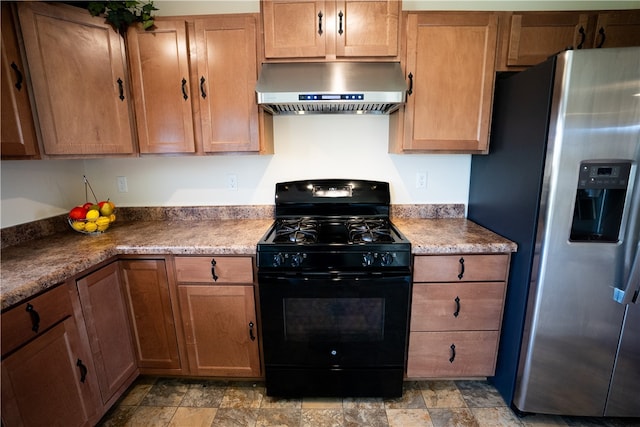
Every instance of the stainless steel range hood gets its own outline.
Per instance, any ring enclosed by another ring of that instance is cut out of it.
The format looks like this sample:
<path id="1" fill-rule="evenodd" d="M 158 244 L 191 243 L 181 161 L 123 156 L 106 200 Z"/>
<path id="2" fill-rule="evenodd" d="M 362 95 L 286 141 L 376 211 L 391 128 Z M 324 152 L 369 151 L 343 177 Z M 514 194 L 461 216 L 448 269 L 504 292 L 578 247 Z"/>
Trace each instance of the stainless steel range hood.
<path id="1" fill-rule="evenodd" d="M 258 104 L 274 114 L 388 114 L 394 111 L 405 102 L 406 83 L 399 63 L 391 62 L 372 63 L 362 62 L 320 62 L 316 63 L 268 63 L 263 65 L 256 87 Z"/>

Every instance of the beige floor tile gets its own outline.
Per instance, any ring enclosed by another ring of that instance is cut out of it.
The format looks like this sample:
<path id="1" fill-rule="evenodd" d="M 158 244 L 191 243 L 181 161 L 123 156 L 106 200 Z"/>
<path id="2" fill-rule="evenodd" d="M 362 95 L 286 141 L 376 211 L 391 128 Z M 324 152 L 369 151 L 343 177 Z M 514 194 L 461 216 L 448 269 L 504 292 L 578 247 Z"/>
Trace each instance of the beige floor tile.
<path id="1" fill-rule="evenodd" d="M 344 422 L 343 411 L 340 409 L 302 409 L 301 416 L 301 427 L 344 427 Z"/>
<path id="2" fill-rule="evenodd" d="M 120 402 L 120 405 L 129 406 L 135 406 L 139 405 L 152 387 L 152 384 L 136 384 L 127 394 L 125 398 Z"/>
<path id="3" fill-rule="evenodd" d="M 343 403 L 341 398 L 303 398 L 302 403 L 302 408 L 309 409 L 343 409 Z"/>
<path id="4" fill-rule="evenodd" d="M 427 408 L 463 408 L 467 406 L 462 395 L 453 381 L 425 381 L 421 388 L 421 392 Z"/>
<path id="5" fill-rule="evenodd" d="M 478 423 L 479 427 L 507 427 L 522 426 L 522 424 L 516 415 L 507 407 L 493 407 L 489 408 L 471 408 L 472 412 Z"/>
<path id="6" fill-rule="evenodd" d="M 210 427 L 215 417 L 217 409 L 214 408 L 178 407 L 169 424 L 170 427 Z"/>
<path id="7" fill-rule="evenodd" d="M 425 409 L 387 409 L 386 411 L 388 422 L 390 427 L 433 427 L 433 426 L 429 412 Z"/>
<path id="8" fill-rule="evenodd" d="M 133 414 L 131 418 L 126 422 L 125 426 L 130 427 L 166 427 L 176 411 L 177 407 L 167 406 L 140 406 Z"/>

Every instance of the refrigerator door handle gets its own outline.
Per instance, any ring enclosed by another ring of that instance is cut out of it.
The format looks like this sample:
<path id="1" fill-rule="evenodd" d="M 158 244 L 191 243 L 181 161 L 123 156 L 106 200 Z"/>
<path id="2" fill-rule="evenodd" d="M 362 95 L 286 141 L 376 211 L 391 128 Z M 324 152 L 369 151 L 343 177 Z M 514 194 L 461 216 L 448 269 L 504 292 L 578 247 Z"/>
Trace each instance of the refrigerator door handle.
<path id="1" fill-rule="evenodd" d="M 622 304 L 637 303 L 639 298 L 640 288 L 640 241 L 636 248 L 635 255 L 624 290 L 614 286 L 613 299 L 617 302 Z"/>

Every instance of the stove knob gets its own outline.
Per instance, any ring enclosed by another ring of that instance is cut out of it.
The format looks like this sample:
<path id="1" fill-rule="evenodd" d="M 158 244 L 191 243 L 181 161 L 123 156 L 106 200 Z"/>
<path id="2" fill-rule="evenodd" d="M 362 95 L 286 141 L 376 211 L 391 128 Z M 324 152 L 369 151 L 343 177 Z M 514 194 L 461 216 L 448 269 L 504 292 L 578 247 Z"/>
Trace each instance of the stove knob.
<path id="1" fill-rule="evenodd" d="M 363 266 L 370 266 L 373 264 L 374 260 L 374 256 L 371 252 L 367 252 L 369 253 L 363 254 Z"/>
<path id="2" fill-rule="evenodd" d="M 300 266 L 303 260 L 303 256 L 299 253 L 297 253 L 291 256 L 291 265 L 292 267 L 296 267 Z"/>
<path id="3" fill-rule="evenodd" d="M 274 267 L 278 267 L 282 265 L 284 262 L 284 256 L 280 253 L 273 255 L 273 265 Z"/>
<path id="4" fill-rule="evenodd" d="M 389 253 L 387 252 L 381 255 L 381 265 L 384 266 L 388 266 L 392 264 L 393 262 L 393 256 Z"/>

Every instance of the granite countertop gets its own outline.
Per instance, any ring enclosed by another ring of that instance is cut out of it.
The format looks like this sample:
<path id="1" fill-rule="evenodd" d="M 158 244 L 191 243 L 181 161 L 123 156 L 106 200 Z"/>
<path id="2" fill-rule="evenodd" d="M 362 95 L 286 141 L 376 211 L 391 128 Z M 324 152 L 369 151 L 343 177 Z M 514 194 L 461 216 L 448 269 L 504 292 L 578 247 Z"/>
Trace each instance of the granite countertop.
<path id="1" fill-rule="evenodd" d="M 232 255 L 252 255 L 256 253 L 256 244 L 272 224 L 274 219 L 230 219 L 208 220 L 166 220 L 117 222 L 104 234 L 96 236 L 84 235 L 69 230 L 5 248 L 1 252 L 1 277 L 0 288 L 1 306 L 3 310 L 117 255 L 162 255 L 166 254 L 211 255 L 219 254 Z M 393 222 L 412 243 L 412 251 L 416 254 L 476 253 L 483 252 L 512 252 L 516 250 L 515 244 L 464 218 L 424 219 L 393 218 Z"/>

